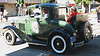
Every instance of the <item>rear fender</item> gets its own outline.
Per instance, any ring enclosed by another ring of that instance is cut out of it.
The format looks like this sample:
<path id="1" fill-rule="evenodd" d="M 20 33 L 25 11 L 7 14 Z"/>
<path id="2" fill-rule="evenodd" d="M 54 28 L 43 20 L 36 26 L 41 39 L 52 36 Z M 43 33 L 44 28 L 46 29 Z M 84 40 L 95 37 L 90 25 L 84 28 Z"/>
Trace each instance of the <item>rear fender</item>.
<path id="1" fill-rule="evenodd" d="M 13 26 L 6 26 L 2 29 L 8 29 L 12 31 L 15 35 L 16 36 L 22 41 L 26 42 L 27 41 L 31 41 L 32 39 L 25 34 L 17 28 L 16 28 Z"/>
<path id="2" fill-rule="evenodd" d="M 48 44 L 50 42 L 51 38 L 52 35 L 57 33 L 62 34 L 64 35 L 67 42 L 67 44 L 69 47 L 73 47 L 71 46 L 70 37 L 69 35 L 65 30 L 61 29 L 57 29 L 52 31 L 51 31 L 48 37 Z"/>

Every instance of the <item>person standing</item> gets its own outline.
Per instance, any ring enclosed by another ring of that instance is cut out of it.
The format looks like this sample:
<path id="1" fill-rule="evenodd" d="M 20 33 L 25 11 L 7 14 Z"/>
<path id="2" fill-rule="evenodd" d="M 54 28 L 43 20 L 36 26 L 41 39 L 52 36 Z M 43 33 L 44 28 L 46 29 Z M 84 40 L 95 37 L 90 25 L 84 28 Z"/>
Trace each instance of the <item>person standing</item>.
<path id="1" fill-rule="evenodd" d="M 97 11 L 97 21 L 100 22 L 100 5 L 99 8 L 95 11 Z"/>
<path id="2" fill-rule="evenodd" d="M 71 24 L 73 20 L 73 16 L 74 18 L 77 14 L 77 9 L 75 7 L 71 7 L 71 14 L 70 15 L 66 14 L 68 17 L 69 18 L 65 19 L 69 24 Z"/>
<path id="3" fill-rule="evenodd" d="M 3 15 L 7 22 L 8 22 L 8 14 L 7 10 L 4 10 L 4 11 Z"/>
<path id="4" fill-rule="evenodd" d="M 22 11 L 22 15 L 25 16 L 25 9 L 23 7 Z"/>
<path id="5" fill-rule="evenodd" d="M 69 15 L 67 14 L 65 15 L 69 17 L 65 19 L 66 21 L 67 22 L 73 26 L 73 28 L 75 28 L 75 24 L 76 20 L 77 10 L 75 6 L 71 7 L 71 14 Z"/>
<path id="6" fill-rule="evenodd" d="M 3 16 L 2 11 L 0 11 L 0 18 L 2 22 Z"/>

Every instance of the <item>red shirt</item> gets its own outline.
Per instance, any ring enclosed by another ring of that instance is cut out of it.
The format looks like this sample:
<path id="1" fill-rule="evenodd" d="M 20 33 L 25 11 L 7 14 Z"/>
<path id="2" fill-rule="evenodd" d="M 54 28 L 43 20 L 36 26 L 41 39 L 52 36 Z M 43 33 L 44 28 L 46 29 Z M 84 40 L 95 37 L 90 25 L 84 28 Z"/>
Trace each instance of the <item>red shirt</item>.
<path id="1" fill-rule="evenodd" d="M 69 15 L 73 17 L 76 16 L 76 13 L 72 13 L 73 14 Z M 68 22 L 70 25 L 73 19 L 72 17 Z"/>
<path id="2" fill-rule="evenodd" d="M 73 14 L 69 15 L 73 17 L 76 16 L 76 13 L 72 13 Z"/>

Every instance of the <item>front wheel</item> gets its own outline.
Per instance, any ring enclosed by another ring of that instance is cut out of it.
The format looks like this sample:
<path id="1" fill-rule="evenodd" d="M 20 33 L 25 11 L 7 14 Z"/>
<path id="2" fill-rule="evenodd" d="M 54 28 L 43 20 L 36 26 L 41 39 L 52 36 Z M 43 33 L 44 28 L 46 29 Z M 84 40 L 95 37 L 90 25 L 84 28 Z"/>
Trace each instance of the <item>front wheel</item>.
<path id="1" fill-rule="evenodd" d="M 16 41 L 16 38 L 14 33 L 10 30 L 6 30 L 4 33 L 4 37 L 5 41 L 8 45 L 14 45 Z"/>
<path id="2" fill-rule="evenodd" d="M 55 35 L 57 36 L 53 36 L 53 38 L 51 40 L 51 47 L 53 50 L 55 52 L 60 54 L 65 52 L 67 49 L 67 43 L 64 38 L 65 37 L 63 37 L 59 35 Z"/>

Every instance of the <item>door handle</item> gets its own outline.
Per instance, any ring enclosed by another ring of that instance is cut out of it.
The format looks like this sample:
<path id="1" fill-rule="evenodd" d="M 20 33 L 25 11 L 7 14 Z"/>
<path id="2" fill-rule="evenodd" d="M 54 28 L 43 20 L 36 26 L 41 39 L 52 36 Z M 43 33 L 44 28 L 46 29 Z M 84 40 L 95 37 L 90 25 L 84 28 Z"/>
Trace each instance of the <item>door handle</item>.
<path id="1" fill-rule="evenodd" d="M 27 19 L 25 19 L 25 20 L 27 24 Z"/>

